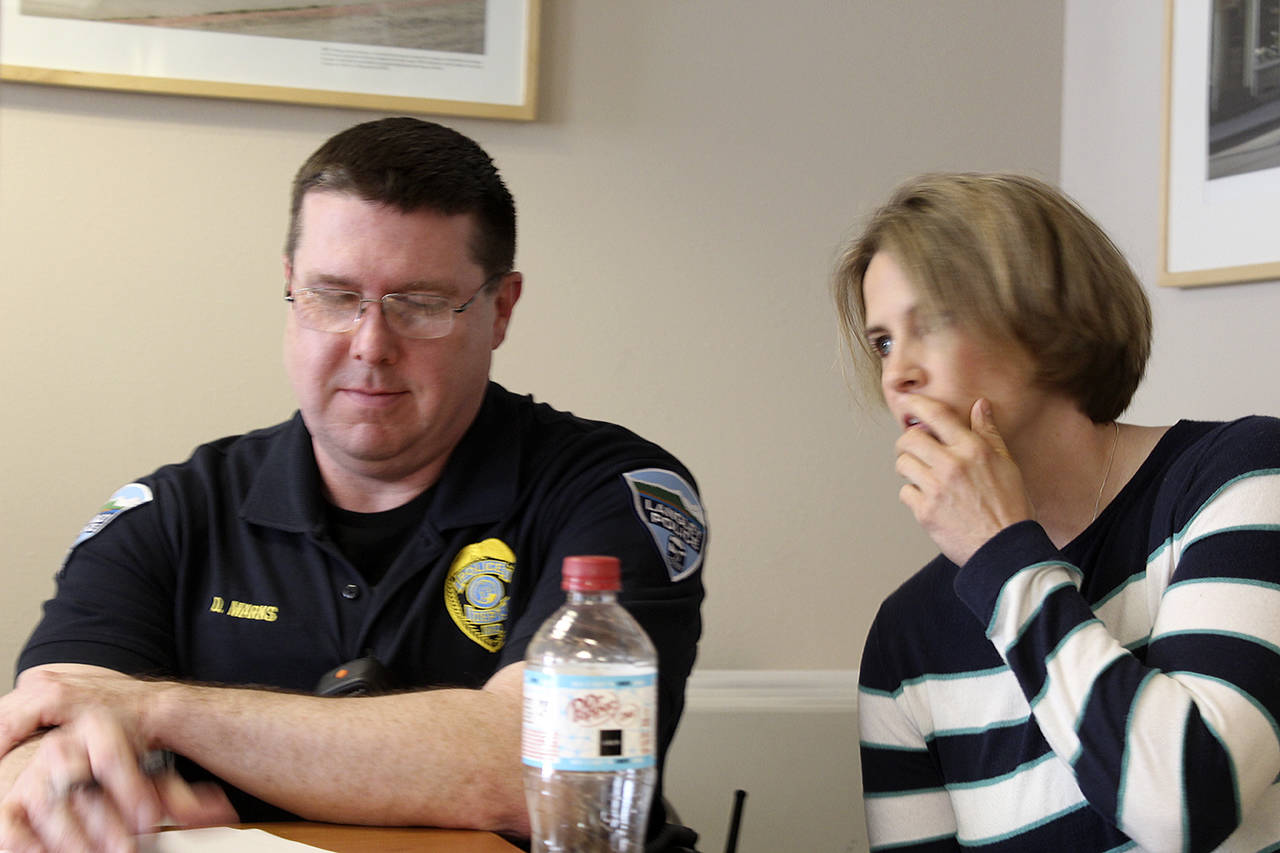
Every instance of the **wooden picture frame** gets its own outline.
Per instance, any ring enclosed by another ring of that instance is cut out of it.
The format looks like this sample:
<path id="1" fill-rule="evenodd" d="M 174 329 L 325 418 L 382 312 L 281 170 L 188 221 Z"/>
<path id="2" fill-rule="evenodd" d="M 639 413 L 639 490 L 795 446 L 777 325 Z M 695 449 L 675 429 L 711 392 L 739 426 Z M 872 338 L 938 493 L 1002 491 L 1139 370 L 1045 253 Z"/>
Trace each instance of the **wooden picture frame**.
<path id="1" fill-rule="evenodd" d="M 235 0 L 230 7 L 217 0 L 0 0 L 0 80 L 128 91 L 344 107 L 384 111 L 523 120 L 535 119 L 540 0 L 311 0 L 290 10 L 278 0 Z M 436 49 L 403 46 L 394 42 L 423 42 L 436 40 Z M 111 12 L 130 11 L 134 17 L 107 17 Z"/>
<path id="2" fill-rule="evenodd" d="M 1166 0 L 1165 114 L 1159 285 L 1182 287 L 1280 279 L 1280 233 L 1274 214 L 1280 203 L 1280 131 L 1257 132 L 1272 111 L 1280 115 L 1280 44 L 1258 44 L 1257 23 L 1242 27 L 1230 16 L 1271 15 L 1275 0 L 1239 0 L 1220 4 L 1209 0 Z M 1242 30 L 1252 41 L 1231 51 L 1235 30 Z M 1248 80 L 1258 84 L 1249 92 Z"/>

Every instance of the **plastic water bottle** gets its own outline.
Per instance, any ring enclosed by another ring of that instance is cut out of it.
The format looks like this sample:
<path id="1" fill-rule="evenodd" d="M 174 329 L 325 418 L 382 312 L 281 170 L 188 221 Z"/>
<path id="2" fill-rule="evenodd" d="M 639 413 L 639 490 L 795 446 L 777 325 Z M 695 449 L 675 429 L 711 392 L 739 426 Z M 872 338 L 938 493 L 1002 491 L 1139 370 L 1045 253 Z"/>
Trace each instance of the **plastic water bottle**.
<path id="1" fill-rule="evenodd" d="M 564 559 L 562 576 L 567 602 L 541 626 L 529 645 L 525 663 L 522 747 L 526 798 L 531 822 L 532 853 L 642 853 L 656 774 L 656 654 L 653 644 L 634 618 L 615 601 L 621 578 L 618 558 L 603 556 L 571 556 Z"/>

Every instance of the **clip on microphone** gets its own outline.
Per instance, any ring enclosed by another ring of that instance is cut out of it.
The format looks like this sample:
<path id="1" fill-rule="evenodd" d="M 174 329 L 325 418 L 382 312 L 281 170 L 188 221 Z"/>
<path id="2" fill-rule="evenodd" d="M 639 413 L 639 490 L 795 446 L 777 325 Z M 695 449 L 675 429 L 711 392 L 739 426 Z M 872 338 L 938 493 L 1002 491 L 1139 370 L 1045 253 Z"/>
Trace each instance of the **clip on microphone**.
<path id="1" fill-rule="evenodd" d="M 327 673 L 320 679 L 314 691 L 317 696 L 354 696 L 384 693 L 392 689 L 393 680 L 389 671 L 374 656 L 365 656 L 340 665 Z"/>

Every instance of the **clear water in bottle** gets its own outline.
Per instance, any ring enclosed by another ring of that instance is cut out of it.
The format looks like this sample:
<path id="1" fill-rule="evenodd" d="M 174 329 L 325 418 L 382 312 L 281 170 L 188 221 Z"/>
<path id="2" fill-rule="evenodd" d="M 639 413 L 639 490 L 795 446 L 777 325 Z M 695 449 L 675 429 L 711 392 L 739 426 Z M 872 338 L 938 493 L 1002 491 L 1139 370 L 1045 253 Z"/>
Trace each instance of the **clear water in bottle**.
<path id="1" fill-rule="evenodd" d="M 523 760 L 526 797 L 532 828 L 532 852 L 543 853 L 641 853 L 656 779 L 656 652 L 645 632 L 616 601 L 620 567 L 615 557 L 566 557 L 562 584 L 568 596 L 565 604 L 536 632 L 526 655 L 524 694 Z"/>

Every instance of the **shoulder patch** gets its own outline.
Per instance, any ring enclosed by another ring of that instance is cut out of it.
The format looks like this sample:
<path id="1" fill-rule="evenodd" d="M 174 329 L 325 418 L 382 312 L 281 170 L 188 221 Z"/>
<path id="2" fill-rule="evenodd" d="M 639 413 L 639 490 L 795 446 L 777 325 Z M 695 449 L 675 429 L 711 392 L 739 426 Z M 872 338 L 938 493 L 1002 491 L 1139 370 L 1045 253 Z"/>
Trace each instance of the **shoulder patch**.
<path id="1" fill-rule="evenodd" d="M 632 493 L 637 515 L 649 531 L 673 582 L 683 579 L 698 569 L 702 562 L 707 533 L 705 515 L 697 493 L 681 476 L 669 470 L 651 468 L 627 472 L 622 475 Z"/>
<path id="2" fill-rule="evenodd" d="M 93 537 L 124 512 L 135 507 L 153 501 L 153 493 L 148 486 L 135 482 L 124 486 L 117 490 L 100 509 L 96 515 L 87 523 L 69 549 L 69 553 L 85 541 Z"/>

